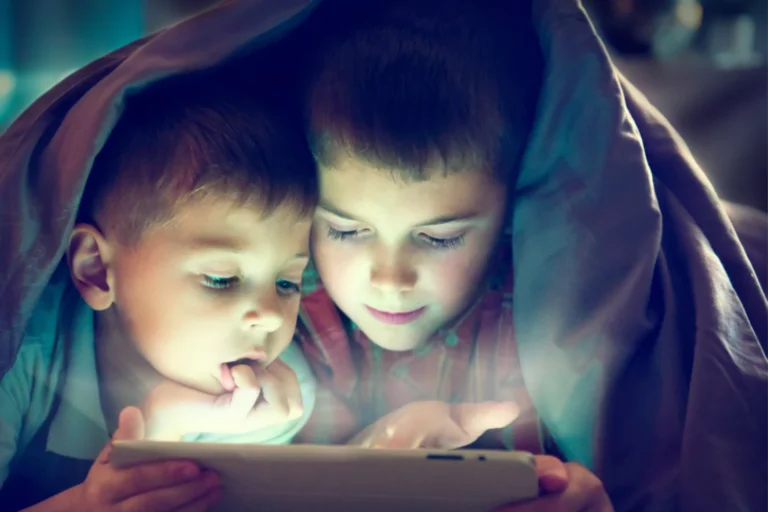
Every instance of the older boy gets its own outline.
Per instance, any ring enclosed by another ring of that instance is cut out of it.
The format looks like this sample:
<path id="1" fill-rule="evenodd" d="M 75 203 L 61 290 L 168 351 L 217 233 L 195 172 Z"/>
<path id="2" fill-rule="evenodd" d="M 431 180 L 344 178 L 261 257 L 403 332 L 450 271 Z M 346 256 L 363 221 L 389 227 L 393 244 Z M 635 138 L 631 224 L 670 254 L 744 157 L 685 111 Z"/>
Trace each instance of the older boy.
<path id="1" fill-rule="evenodd" d="M 520 510 L 610 510 L 600 479 L 620 510 L 727 509 L 748 502 L 756 509 L 765 503 L 765 461 L 747 454 L 741 443 L 765 445 L 764 418 L 768 366 L 764 353 L 766 300 L 721 207 L 672 137 L 613 70 L 582 11 L 573 2 L 435 1 L 372 1 L 320 51 L 319 66 L 311 81 L 308 108 L 309 136 L 320 167 L 321 200 L 313 230 L 313 271 L 309 274 L 301 311 L 302 344 L 322 384 L 315 416 L 301 436 L 316 442 L 359 442 L 371 446 L 463 446 L 480 438 L 478 445 L 553 454 L 573 462 L 570 486 L 563 494 L 521 506 Z M 717 396 L 720 410 L 706 414 L 706 397 Z M 739 417 L 739 435 L 723 427 Z M 701 481 L 712 482 L 702 494 Z"/>

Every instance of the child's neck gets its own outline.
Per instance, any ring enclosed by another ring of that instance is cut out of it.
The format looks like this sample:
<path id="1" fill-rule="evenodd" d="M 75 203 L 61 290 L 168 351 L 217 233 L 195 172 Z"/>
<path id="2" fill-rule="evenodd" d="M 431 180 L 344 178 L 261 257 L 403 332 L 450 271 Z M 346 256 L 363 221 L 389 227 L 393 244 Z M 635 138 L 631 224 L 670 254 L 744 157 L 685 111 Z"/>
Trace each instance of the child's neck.
<path id="1" fill-rule="evenodd" d="M 135 344 L 126 333 L 117 311 L 113 308 L 95 313 L 95 340 L 97 367 L 102 407 L 108 432 L 112 434 L 116 429 L 120 411 L 127 406 L 135 406 L 141 408 L 148 393 L 160 381 L 160 376 L 137 350 Z"/>

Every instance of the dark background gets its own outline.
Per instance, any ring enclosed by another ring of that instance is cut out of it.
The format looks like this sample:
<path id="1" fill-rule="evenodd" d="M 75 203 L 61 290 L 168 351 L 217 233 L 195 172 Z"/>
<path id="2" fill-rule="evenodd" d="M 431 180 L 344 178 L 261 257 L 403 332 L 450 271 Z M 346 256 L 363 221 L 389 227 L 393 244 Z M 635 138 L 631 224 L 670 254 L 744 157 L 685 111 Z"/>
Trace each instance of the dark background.
<path id="1" fill-rule="evenodd" d="M 583 0 L 617 65 L 667 117 L 683 136 L 722 197 L 766 210 L 768 206 L 768 107 L 766 100 L 768 89 L 768 0 Z M 0 0 L 0 132 L 38 96 L 72 71 L 111 50 L 201 11 L 218 2 L 211 0 Z"/>

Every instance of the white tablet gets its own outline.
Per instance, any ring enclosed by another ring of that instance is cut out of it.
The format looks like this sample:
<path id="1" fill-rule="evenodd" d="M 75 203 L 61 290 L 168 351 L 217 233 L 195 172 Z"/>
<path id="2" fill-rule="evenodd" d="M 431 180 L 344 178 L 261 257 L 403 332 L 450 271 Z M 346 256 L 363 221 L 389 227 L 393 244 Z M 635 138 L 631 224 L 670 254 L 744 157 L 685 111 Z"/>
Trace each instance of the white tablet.
<path id="1" fill-rule="evenodd" d="M 454 512 L 490 512 L 499 505 L 533 498 L 538 495 L 538 481 L 532 455 L 524 452 L 461 450 L 450 451 L 421 449 L 407 450 L 389 450 L 342 446 L 293 445 L 285 446 L 153 442 L 148 441 L 116 441 L 111 457 L 112 463 L 121 468 L 138 463 L 171 459 L 191 459 L 218 473 L 222 479 L 223 493 L 219 511 L 305 512 L 322 511 L 347 512 L 417 512 L 431 511 Z"/>

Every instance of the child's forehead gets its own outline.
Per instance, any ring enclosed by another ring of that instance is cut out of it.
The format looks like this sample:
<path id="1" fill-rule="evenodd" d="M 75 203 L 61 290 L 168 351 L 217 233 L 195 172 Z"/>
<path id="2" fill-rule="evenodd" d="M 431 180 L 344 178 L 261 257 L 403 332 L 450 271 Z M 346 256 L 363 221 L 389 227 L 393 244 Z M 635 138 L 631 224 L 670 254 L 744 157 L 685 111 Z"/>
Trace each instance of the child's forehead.
<path id="1" fill-rule="evenodd" d="M 271 209 L 267 209 L 258 202 L 238 202 L 222 198 L 207 198 L 203 200 L 189 201 L 177 207 L 169 220 L 154 232 L 154 236 L 173 244 L 193 246 L 200 241 L 221 241 L 223 245 L 230 245 L 234 247 L 245 247 L 267 237 L 297 238 L 301 243 L 311 221 L 311 214 L 303 213 L 300 207 L 294 205 L 288 200 Z"/>
<path id="2" fill-rule="evenodd" d="M 286 199 L 272 206 L 266 204 L 265 200 L 254 193 L 244 199 L 236 196 L 214 193 L 206 196 L 192 197 L 179 203 L 174 209 L 173 217 L 179 223 L 195 226 L 214 224 L 229 226 L 252 225 L 272 225 L 276 223 L 297 222 L 311 218 L 311 213 L 304 212 L 302 206 L 290 199 Z"/>
<path id="3" fill-rule="evenodd" d="M 436 218 L 476 216 L 490 210 L 496 210 L 497 203 L 505 196 L 503 187 L 487 172 L 472 170 L 447 174 L 440 172 L 430 172 L 425 180 L 404 180 L 396 169 L 375 168 L 356 159 L 349 159 L 343 162 L 339 161 L 332 167 L 321 167 L 320 174 L 321 207 L 335 214 L 341 213 L 356 219 L 379 216 L 396 216 L 407 218 L 414 224 L 425 223 Z"/>

